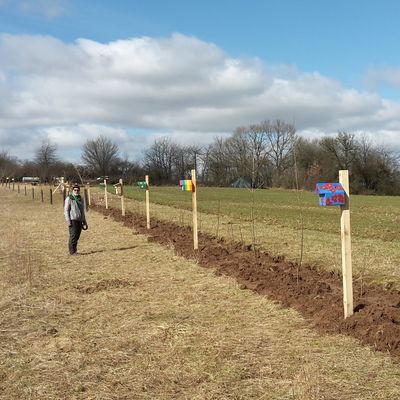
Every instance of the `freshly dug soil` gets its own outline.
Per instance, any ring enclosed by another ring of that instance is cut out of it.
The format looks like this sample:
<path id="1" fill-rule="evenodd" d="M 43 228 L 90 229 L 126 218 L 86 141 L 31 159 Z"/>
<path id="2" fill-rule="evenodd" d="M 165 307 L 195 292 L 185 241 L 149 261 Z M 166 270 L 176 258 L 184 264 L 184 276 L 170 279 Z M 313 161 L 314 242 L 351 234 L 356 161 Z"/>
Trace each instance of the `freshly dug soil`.
<path id="1" fill-rule="evenodd" d="M 306 265 L 299 266 L 295 263 L 286 260 L 281 256 L 272 256 L 265 252 L 253 251 L 251 245 L 233 244 L 199 232 L 199 249 L 195 251 L 193 247 L 193 236 L 190 228 L 181 227 L 167 221 L 152 221 L 151 230 L 146 229 L 146 216 L 129 213 L 122 217 L 120 210 L 108 209 L 94 205 L 93 209 L 148 236 L 148 240 L 173 247 L 177 254 L 197 261 L 200 266 L 214 269 L 216 274 L 234 277 L 240 284 L 240 288 L 252 290 L 280 303 L 284 307 L 290 307 L 299 311 L 318 331 L 326 333 L 339 333 L 351 336 L 376 350 L 390 353 L 396 361 L 400 361 L 400 291 L 392 289 L 388 290 L 379 286 L 362 284 L 357 281 L 353 282 L 354 300 L 354 315 L 346 319 L 343 318 L 343 305 L 342 278 L 338 273 L 322 271 Z"/>

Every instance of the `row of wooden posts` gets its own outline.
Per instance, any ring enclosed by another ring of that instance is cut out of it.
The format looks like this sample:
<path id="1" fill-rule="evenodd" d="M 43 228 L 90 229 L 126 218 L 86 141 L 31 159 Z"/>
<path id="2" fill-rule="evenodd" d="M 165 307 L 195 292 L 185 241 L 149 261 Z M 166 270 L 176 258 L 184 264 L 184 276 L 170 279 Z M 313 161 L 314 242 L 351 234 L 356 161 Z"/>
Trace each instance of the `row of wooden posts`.
<path id="1" fill-rule="evenodd" d="M 197 205 L 197 191 L 196 170 L 193 169 L 191 172 L 192 176 L 191 178 L 192 184 L 192 204 L 193 238 L 193 244 L 194 250 L 198 250 L 198 228 Z M 147 229 L 150 229 L 150 188 L 149 177 L 147 174 L 145 177 L 146 189 L 145 193 L 146 215 L 146 223 Z M 121 178 L 118 183 L 115 185 L 117 194 L 120 196 L 121 202 L 121 208 L 122 216 L 125 216 L 125 204 L 123 186 L 123 181 Z M 104 196 L 105 206 L 108 210 L 108 199 L 107 180 L 105 179 L 103 180 L 104 188 Z"/>
<path id="2" fill-rule="evenodd" d="M 344 317 L 347 318 L 353 314 L 353 294 L 352 271 L 351 239 L 350 216 L 350 205 L 349 178 L 347 169 L 339 171 L 339 182 L 342 186 L 345 192 L 345 204 L 340 206 L 341 210 L 341 232 L 342 254 L 343 295 Z M 196 251 L 198 248 L 197 202 L 197 193 L 196 170 L 192 170 L 192 205 L 193 227 L 193 246 Z M 150 191 L 149 176 L 145 175 L 146 189 L 146 194 L 145 196 L 147 229 L 150 229 Z M 114 185 L 121 200 L 121 211 L 123 216 L 125 216 L 125 203 L 123 185 L 123 180 L 120 178 L 118 184 Z M 84 197 L 87 210 L 91 204 L 90 187 L 88 184 L 84 189 Z M 108 201 L 107 180 L 104 179 L 104 199 L 106 209 L 108 209 Z M 2 181 L 1 186 L 7 185 L 9 189 L 15 190 L 15 183 L 11 182 L 3 183 Z M 67 192 L 65 183 L 61 183 L 63 195 L 63 199 L 65 199 Z M 50 203 L 53 204 L 53 195 L 57 189 L 53 193 L 52 189 L 49 189 L 50 197 Z M 43 189 L 41 186 L 40 192 L 42 203 L 44 200 Z M 35 199 L 35 190 L 32 186 L 32 199 Z M 17 183 L 17 190 L 20 194 L 20 185 Z M 25 195 L 27 195 L 27 188 L 24 184 Z"/>
<path id="3" fill-rule="evenodd" d="M 10 181 L 8 182 L 1 182 L 1 186 L 6 187 L 13 191 L 17 191 L 19 193 L 24 192 L 24 195 L 27 196 L 29 191 L 33 200 L 35 199 L 37 190 L 36 192 L 35 188 L 39 187 L 35 185 L 26 184 L 22 184 L 22 189 L 20 184 Z M 86 211 L 88 208 L 91 204 L 90 197 L 90 185 L 84 188 L 84 199 Z M 53 204 L 54 200 L 54 195 L 58 189 L 58 187 L 54 190 L 48 187 L 49 196 L 48 196 L 50 204 Z M 41 202 L 45 202 L 44 197 L 45 199 L 45 190 L 43 186 L 39 186 L 40 189 L 40 194 Z M 68 191 L 65 184 L 61 190 L 63 197 L 63 202 L 67 195 Z M 31 186 L 29 190 L 27 186 Z"/>
<path id="4" fill-rule="evenodd" d="M 345 319 L 353 314 L 353 294 L 352 271 L 351 237 L 350 216 L 350 200 L 349 179 L 348 170 L 341 170 L 339 173 L 339 182 L 343 187 L 345 194 L 345 204 L 340 206 L 341 210 L 341 234 L 343 289 L 343 295 L 344 315 Z M 192 207 L 193 229 L 193 242 L 194 250 L 198 250 L 198 236 L 197 213 L 197 193 L 196 170 L 192 170 Z M 146 189 L 146 207 L 147 229 L 150 229 L 149 183 L 149 176 L 145 175 Z M 123 182 L 121 178 L 116 186 L 121 198 L 121 203 L 122 215 L 125 216 L 125 207 L 123 191 Z M 107 183 L 104 179 L 104 191 L 105 205 L 108 209 Z"/>

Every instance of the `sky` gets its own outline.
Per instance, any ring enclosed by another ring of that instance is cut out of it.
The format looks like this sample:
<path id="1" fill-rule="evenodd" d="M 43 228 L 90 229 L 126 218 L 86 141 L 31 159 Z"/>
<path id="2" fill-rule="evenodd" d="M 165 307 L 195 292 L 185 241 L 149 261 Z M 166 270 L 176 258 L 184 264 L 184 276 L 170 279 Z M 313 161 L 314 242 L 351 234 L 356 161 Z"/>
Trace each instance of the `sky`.
<path id="1" fill-rule="evenodd" d="M 167 136 L 181 144 L 207 145 L 217 137 L 228 137 L 237 127 L 278 119 L 294 124 L 299 135 L 311 139 L 344 131 L 366 137 L 375 144 L 400 153 L 400 1 L 390 0 L 200 0 L 0 0 L 0 150 L 22 159 L 30 159 L 44 140 L 57 144 L 59 157 L 66 161 L 81 162 L 81 148 L 86 141 L 104 135 L 117 143 L 124 157 L 139 160 L 155 139 Z"/>

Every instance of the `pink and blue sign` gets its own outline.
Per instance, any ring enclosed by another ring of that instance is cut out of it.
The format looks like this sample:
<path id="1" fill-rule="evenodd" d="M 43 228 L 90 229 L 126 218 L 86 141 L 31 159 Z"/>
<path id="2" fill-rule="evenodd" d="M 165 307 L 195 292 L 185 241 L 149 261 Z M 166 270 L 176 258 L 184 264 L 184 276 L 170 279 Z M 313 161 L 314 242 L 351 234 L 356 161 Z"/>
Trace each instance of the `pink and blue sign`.
<path id="1" fill-rule="evenodd" d="M 319 196 L 319 204 L 322 206 L 328 206 L 345 205 L 346 195 L 342 185 L 339 183 L 317 183 L 316 188 L 316 192 Z"/>

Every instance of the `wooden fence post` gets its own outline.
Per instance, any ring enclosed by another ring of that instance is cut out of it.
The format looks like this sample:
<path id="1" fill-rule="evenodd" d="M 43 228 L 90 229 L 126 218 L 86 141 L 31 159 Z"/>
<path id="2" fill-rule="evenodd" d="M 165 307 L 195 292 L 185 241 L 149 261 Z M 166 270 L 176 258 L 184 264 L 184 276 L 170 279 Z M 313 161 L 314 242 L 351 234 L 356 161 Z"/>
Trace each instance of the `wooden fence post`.
<path id="1" fill-rule="evenodd" d="M 34 191 L 34 187 L 32 187 L 32 199 L 36 198 L 35 197 Z"/>
<path id="2" fill-rule="evenodd" d="M 89 210 L 89 206 L 87 196 L 87 189 L 85 188 L 83 188 L 83 200 L 85 207 L 85 211 L 88 211 Z"/>
<path id="3" fill-rule="evenodd" d="M 91 205 L 91 196 L 90 189 L 90 185 L 88 182 L 87 187 L 87 189 L 88 203 L 89 208 Z"/>
<path id="4" fill-rule="evenodd" d="M 198 248 L 198 237 L 197 216 L 197 193 L 196 174 L 196 170 L 194 169 L 190 172 L 192 172 L 192 181 L 193 185 L 192 198 L 192 203 L 193 223 L 193 235 L 194 249 L 197 250 Z"/>
<path id="5" fill-rule="evenodd" d="M 53 193 L 51 187 L 49 190 L 49 194 L 50 198 L 49 196 L 51 206 L 53 203 Z"/>
<path id="6" fill-rule="evenodd" d="M 146 189 L 146 213 L 147 229 L 150 229 L 150 217 L 149 192 L 149 176 L 147 175 L 145 175 Z"/>
<path id="7" fill-rule="evenodd" d="M 26 197 L 27 195 L 26 183 L 24 186 L 24 193 Z"/>
<path id="8" fill-rule="evenodd" d="M 350 202 L 349 181 L 348 170 L 339 170 L 339 181 L 345 192 L 345 204 L 341 208 L 341 231 L 342 253 L 343 289 L 344 318 L 346 318 L 353 315 L 353 294 L 352 271 L 351 237 L 350 214 Z"/>
<path id="9" fill-rule="evenodd" d="M 40 189 L 41 193 L 41 201 L 43 204 L 44 200 L 44 197 L 42 185 Z"/>
<path id="10" fill-rule="evenodd" d="M 120 189 L 121 202 L 121 206 L 122 216 L 125 216 L 125 206 L 124 197 L 123 182 L 123 178 L 119 179 Z"/>
<path id="11" fill-rule="evenodd" d="M 105 204 L 105 208 L 108 209 L 108 203 L 107 188 L 107 182 L 105 178 L 103 182 L 104 184 L 104 194 Z"/>

